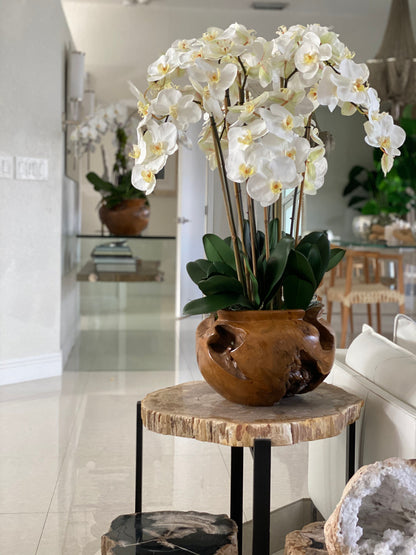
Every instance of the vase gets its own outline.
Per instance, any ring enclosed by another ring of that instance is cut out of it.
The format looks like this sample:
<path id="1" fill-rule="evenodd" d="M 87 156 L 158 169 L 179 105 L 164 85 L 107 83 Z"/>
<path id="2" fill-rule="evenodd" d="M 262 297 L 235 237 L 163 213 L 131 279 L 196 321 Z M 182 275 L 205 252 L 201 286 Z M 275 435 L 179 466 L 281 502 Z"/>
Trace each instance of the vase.
<path id="1" fill-rule="evenodd" d="M 137 198 L 135 199 L 128 199 L 124 200 L 113 208 L 109 208 L 106 204 L 102 204 L 99 210 L 99 216 L 101 221 L 108 229 L 111 233 L 117 236 L 138 236 L 148 225 L 150 214 L 150 210 L 145 198 Z"/>
<path id="2" fill-rule="evenodd" d="M 354 217 L 352 221 L 352 230 L 355 238 L 361 241 L 367 241 L 371 231 L 371 227 L 373 223 L 374 216 L 370 215 L 362 215 L 362 214 Z"/>
<path id="3" fill-rule="evenodd" d="M 243 405 L 262 406 L 270 406 L 285 397 L 310 391 L 317 387 L 329 373 L 333 365 L 335 354 L 335 335 L 327 323 L 321 318 L 322 306 L 315 306 L 307 310 L 239 311 L 219 310 L 216 316 L 212 315 L 201 322 L 197 328 L 196 337 L 197 360 L 201 373 L 208 384 L 227 400 Z"/>

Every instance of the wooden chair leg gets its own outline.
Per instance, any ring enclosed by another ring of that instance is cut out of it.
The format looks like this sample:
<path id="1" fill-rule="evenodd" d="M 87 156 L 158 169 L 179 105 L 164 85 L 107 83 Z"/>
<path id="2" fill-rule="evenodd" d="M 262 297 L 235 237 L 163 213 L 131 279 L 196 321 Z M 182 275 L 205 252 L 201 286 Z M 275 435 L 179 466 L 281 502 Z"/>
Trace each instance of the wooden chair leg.
<path id="1" fill-rule="evenodd" d="M 372 317 L 371 304 L 367 304 L 367 313 L 368 325 L 371 326 L 372 326 Z"/>
<path id="2" fill-rule="evenodd" d="M 405 312 L 405 306 L 404 304 L 400 304 L 399 307 L 399 313 L 404 314 Z"/>
<path id="3" fill-rule="evenodd" d="M 327 301 L 327 321 L 330 325 L 331 322 L 332 316 L 332 309 L 333 305 L 332 301 Z"/>
<path id="4" fill-rule="evenodd" d="M 342 316 L 341 331 L 340 348 L 346 348 L 346 344 L 347 332 L 348 328 L 349 314 L 351 309 L 343 304 L 342 305 Z"/>
<path id="5" fill-rule="evenodd" d="M 377 331 L 380 335 L 381 333 L 381 308 L 380 303 L 377 303 L 376 305 L 377 323 Z"/>
<path id="6" fill-rule="evenodd" d="M 353 314 L 352 307 L 350 307 L 349 314 L 349 319 L 350 329 L 351 337 L 353 337 L 354 331 Z"/>

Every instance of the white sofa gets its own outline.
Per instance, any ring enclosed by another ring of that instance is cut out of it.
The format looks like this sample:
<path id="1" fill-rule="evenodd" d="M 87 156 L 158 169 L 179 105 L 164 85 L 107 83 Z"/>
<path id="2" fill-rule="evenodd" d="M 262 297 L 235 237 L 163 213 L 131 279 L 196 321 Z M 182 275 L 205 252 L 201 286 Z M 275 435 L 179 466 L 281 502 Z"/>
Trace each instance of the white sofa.
<path id="1" fill-rule="evenodd" d="M 348 350 L 337 350 L 335 365 L 326 381 L 357 395 L 365 401 L 361 416 L 356 427 L 356 461 L 357 467 L 391 457 L 416 458 L 416 323 L 401 315 L 396 317 L 395 328 L 395 342 L 390 341 L 372 330 L 369 326 L 364 325 L 362 333 L 354 340 Z M 308 478 L 309 494 L 314 504 L 325 519 L 331 514 L 340 498 L 345 485 L 346 467 L 346 432 L 337 437 L 309 443 L 309 455 Z"/>

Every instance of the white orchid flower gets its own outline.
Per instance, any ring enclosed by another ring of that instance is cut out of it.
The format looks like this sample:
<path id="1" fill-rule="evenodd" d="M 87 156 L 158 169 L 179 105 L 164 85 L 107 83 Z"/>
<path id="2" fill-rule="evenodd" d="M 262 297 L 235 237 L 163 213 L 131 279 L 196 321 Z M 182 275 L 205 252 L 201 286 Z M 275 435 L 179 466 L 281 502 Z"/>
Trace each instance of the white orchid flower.
<path id="1" fill-rule="evenodd" d="M 254 42 L 255 38 L 255 31 L 249 30 L 242 24 L 235 23 L 232 24 L 226 29 L 223 32 L 219 37 L 221 39 L 228 39 L 232 41 L 238 50 L 239 53 L 237 54 L 233 50 L 233 55 L 239 55 L 246 50 Z"/>
<path id="2" fill-rule="evenodd" d="M 156 99 L 152 102 L 150 110 L 155 115 L 161 117 L 169 116 L 170 120 L 178 129 L 185 130 L 188 128 L 189 124 L 197 122 L 201 117 L 201 111 L 199 107 L 194 101 L 194 97 L 191 95 L 183 95 L 178 89 L 164 89 L 159 94 Z"/>
<path id="3" fill-rule="evenodd" d="M 147 116 L 148 115 L 149 103 L 141 91 L 130 81 L 128 81 L 128 83 L 130 90 L 137 100 L 137 106 L 138 112 L 141 116 L 143 118 Z"/>
<path id="4" fill-rule="evenodd" d="M 177 140 L 177 128 L 170 122 L 163 123 L 159 125 L 153 121 L 148 124 L 148 129 L 144 136 L 144 140 L 146 143 L 146 157 L 145 162 L 148 163 L 151 161 L 168 156 L 174 153 L 178 149 Z"/>
<path id="5" fill-rule="evenodd" d="M 174 48 L 170 48 L 166 53 L 162 55 L 154 62 L 148 67 L 147 76 L 148 81 L 157 81 L 164 78 L 173 73 L 177 69 L 179 60 L 177 52 Z"/>
<path id="6" fill-rule="evenodd" d="M 319 104 L 328 106 L 328 108 L 332 113 L 338 104 L 339 100 L 337 93 L 337 86 L 334 80 L 334 72 L 332 68 L 327 66 L 323 70 L 321 79 L 320 79 L 317 91 L 317 99 Z"/>
<path id="7" fill-rule="evenodd" d="M 335 73 L 332 78 L 334 83 L 337 87 L 337 95 L 340 100 L 344 102 L 351 102 L 359 105 L 368 103 L 368 83 L 369 71 L 366 64 L 358 64 L 349 59 L 343 59 L 338 68 L 339 74 Z"/>
<path id="8" fill-rule="evenodd" d="M 257 97 L 252 99 L 245 102 L 241 105 L 233 106 L 229 108 L 229 112 L 233 113 L 238 114 L 238 118 L 240 123 L 247 122 L 252 119 L 257 109 L 265 104 L 269 96 L 269 92 L 265 91 Z"/>
<path id="9" fill-rule="evenodd" d="M 217 123 L 222 122 L 224 115 L 222 109 L 222 105 L 218 99 L 213 97 L 210 90 L 208 86 L 203 86 L 199 83 L 191 79 L 191 83 L 194 89 L 197 93 L 199 101 L 202 103 L 202 107 L 206 114 L 212 115 Z"/>
<path id="10" fill-rule="evenodd" d="M 132 168 L 131 182 L 134 187 L 145 192 L 147 196 L 152 193 L 155 188 L 156 184 L 156 175 L 164 166 L 166 164 L 167 156 L 166 157 L 155 160 L 148 164 L 143 165 L 141 164 L 137 164 Z"/>
<path id="11" fill-rule="evenodd" d="M 239 148 L 229 149 L 228 156 L 226 162 L 226 169 L 228 178 L 232 181 L 239 183 L 245 182 L 249 178 L 256 174 L 258 164 L 260 163 L 261 159 L 258 148 L 255 146 L 245 151 Z"/>
<path id="12" fill-rule="evenodd" d="M 137 164 L 143 163 L 146 158 L 147 152 L 147 144 L 144 138 L 140 127 L 137 130 L 137 144 L 133 145 L 133 151 L 130 155 L 130 157 L 134 158 Z"/>
<path id="13" fill-rule="evenodd" d="M 258 167 L 256 173 L 248 179 L 247 186 L 247 193 L 255 200 L 259 202 L 261 206 L 266 207 L 277 201 L 283 189 L 292 188 L 297 175 L 295 163 L 292 159 L 283 155 L 278 155 L 271 160 L 264 158 L 260 158 Z"/>
<path id="14" fill-rule="evenodd" d="M 332 54 L 332 47 L 328 44 L 321 45 L 319 37 L 314 32 L 308 32 L 304 35 L 302 44 L 296 51 L 294 58 L 294 62 L 296 67 L 302 74 L 304 78 L 309 79 L 314 78 L 317 74 L 320 68 L 321 63 L 330 59 Z"/>
<path id="15" fill-rule="evenodd" d="M 325 157 L 325 150 L 322 146 L 318 146 L 311 149 L 306 161 L 306 167 L 304 181 L 304 190 L 305 194 L 314 195 L 319 188 L 321 188 L 324 182 L 324 178 L 328 168 L 327 161 Z"/>
<path id="16" fill-rule="evenodd" d="M 278 62 L 273 55 L 273 43 L 259 36 L 253 43 L 241 56 L 242 61 L 247 67 L 248 73 L 251 79 L 258 79 L 261 86 L 265 87 L 273 81 L 275 82 L 280 80 L 280 74 Z"/>
<path id="17" fill-rule="evenodd" d="M 265 109 L 260 109 L 260 114 L 265 122 L 268 131 L 283 139 L 289 139 L 293 136 L 295 128 L 303 126 L 303 118 L 299 116 L 295 116 L 285 108 L 278 104 L 272 104 L 269 110 Z"/>
<path id="18" fill-rule="evenodd" d="M 236 78 L 237 73 L 237 69 L 236 65 L 229 63 L 224 65 L 208 62 L 204 60 L 196 60 L 195 66 L 190 69 L 190 75 L 192 79 L 201 82 L 206 82 L 211 96 L 216 99 L 223 101 L 226 90 L 230 88 Z"/>
<path id="19" fill-rule="evenodd" d="M 228 134 L 229 149 L 239 148 L 245 150 L 254 145 L 255 140 L 265 135 L 267 131 L 266 125 L 262 119 L 257 118 L 246 125 L 240 126 L 234 126 L 229 129 Z"/>
<path id="20" fill-rule="evenodd" d="M 364 124 L 366 135 L 365 140 L 368 145 L 375 147 L 379 147 L 383 152 L 381 164 L 384 175 L 388 173 L 393 165 L 394 157 L 400 155 L 398 148 L 402 145 L 406 137 L 404 130 L 394 123 L 392 116 L 386 113 L 382 113 L 376 118 L 376 114 L 372 114 L 372 119 Z"/>

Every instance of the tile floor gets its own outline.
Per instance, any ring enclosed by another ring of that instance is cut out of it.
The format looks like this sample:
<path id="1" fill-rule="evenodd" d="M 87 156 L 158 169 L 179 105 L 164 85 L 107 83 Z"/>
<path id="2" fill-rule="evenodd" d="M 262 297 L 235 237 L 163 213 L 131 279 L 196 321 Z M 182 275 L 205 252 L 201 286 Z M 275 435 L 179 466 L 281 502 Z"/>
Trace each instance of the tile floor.
<path id="1" fill-rule="evenodd" d="M 0 434 L 2 447 L 0 458 L 0 552 L 15 555 L 95 555 L 100 553 L 100 538 L 116 515 L 133 512 L 134 496 L 135 414 L 137 401 L 150 391 L 182 382 L 200 379 L 194 356 L 194 330 L 199 318 L 176 320 L 174 316 L 173 296 L 148 296 L 129 299 L 126 311 L 102 300 L 81 318 L 81 330 L 62 377 L 0 387 Z M 158 435 L 144 431 L 144 510 L 162 509 L 197 510 L 219 513 L 228 512 L 229 451 L 226 447 Z M 273 450 L 273 475 L 272 509 L 307 496 L 307 445 L 302 444 Z M 245 466 L 247 489 L 250 492 L 251 457 L 246 453 Z M 244 508 L 246 520 L 251 518 L 251 503 L 247 497 Z"/>

